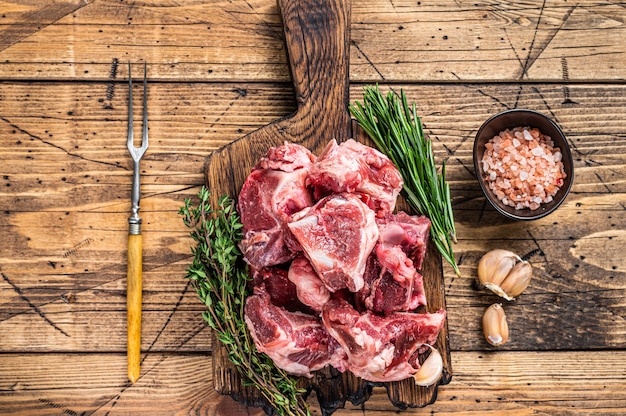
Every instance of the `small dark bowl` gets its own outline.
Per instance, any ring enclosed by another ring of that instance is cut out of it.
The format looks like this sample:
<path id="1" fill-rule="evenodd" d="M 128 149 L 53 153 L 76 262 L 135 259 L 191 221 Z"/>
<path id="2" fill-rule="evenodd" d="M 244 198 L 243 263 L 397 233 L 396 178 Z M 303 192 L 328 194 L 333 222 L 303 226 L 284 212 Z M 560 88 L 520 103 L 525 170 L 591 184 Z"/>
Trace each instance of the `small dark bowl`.
<path id="1" fill-rule="evenodd" d="M 474 143 L 473 154 L 474 167 L 482 190 L 486 198 L 497 211 L 509 218 L 519 220 L 535 220 L 546 216 L 558 208 L 566 198 L 572 186 L 574 173 L 573 161 L 570 148 L 562 131 L 552 120 L 539 112 L 523 109 L 513 109 L 496 114 L 487 120 L 481 127 L 478 132 Z M 536 210 L 524 209 L 519 210 L 503 204 L 488 186 L 481 163 L 487 142 L 504 130 L 516 127 L 533 127 L 539 129 L 543 134 L 551 137 L 554 143 L 555 148 L 559 148 L 562 154 L 562 161 L 566 175 L 563 184 L 551 202 L 542 204 Z"/>

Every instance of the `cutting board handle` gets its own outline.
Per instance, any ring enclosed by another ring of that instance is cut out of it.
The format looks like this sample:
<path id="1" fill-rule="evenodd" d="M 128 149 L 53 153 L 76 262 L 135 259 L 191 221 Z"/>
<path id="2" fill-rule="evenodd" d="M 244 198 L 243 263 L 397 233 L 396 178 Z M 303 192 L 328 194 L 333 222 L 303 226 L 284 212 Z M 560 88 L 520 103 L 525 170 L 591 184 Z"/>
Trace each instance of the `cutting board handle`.
<path id="1" fill-rule="evenodd" d="M 294 113 L 248 134 L 211 154 L 205 162 L 206 183 L 215 198 L 224 194 L 236 197 L 245 179 L 261 157 L 265 155 L 269 148 L 288 142 L 301 144 L 317 154 L 333 139 L 340 141 L 353 137 L 352 121 L 348 110 L 349 98 L 349 52 L 350 0 L 278 0 L 278 5 L 283 21 L 287 57 L 294 87 L 297 108 Z"/>
<path id="2" fill-rule="evenodd" d="M 345 131 L 350 119 L 347 108 L 349 96 L 350 0 L 278 0 L 278 5 L 282 15 L 288 59 L 299 113 L 315 125 L 336 126 L 339 130 L 334 135 L 351 133 Z M 323 124 L 318 118 L 327 118 Z M 346 137 L 335 137 L 340 141 Z"/>

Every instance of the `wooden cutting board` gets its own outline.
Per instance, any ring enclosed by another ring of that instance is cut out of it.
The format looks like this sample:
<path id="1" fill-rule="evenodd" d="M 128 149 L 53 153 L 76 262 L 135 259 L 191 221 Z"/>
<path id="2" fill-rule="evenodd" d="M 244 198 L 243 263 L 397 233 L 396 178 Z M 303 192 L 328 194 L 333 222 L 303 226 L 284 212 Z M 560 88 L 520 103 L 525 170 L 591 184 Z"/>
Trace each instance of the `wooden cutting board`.
<path id="1" fill-rule="evenodd" d="M 351 137 L 371 146 L 370 141 L 351 118 L 347 108 L 349 101 L 349 46 L 350 8 L 349 0 L 278 0 L 278 5 L 282 16 L 288 60 L 293 81 L 297 109 L 295 113 L 259 129 L 212 153 L 205 162 L 206 183 L 215 198 L 226 193 L 235 198 L 251 169 L 270 147 L 279 145 L 287 141 L 303 145 L 317 155 L 332 138 L 342 141 Z M 315 391 L 323 414 L 330 414 L 348 400 L 357 405 L 369 399 L 373 386 L 386 386 L 391 403 L 400 408 L 425 406 L 436 399 L 437 385 L 426 388 L 416 386 L 412 379 L 382 384 L 364 381 L 349 373 L 342 374 L 332 369 L 324 369 L 311 379 L 301 378 L 301 385 L 309 391 Z M 228 360 L 224 349 L 214 338 L 213 349 L 213 379 L 216 390 L 250 406 L 271 407 L 254 388 L 243 386 L 236 369 Z M 445 307 L 442 259 L 431 243 L 423 267 L 424 283 L 430 312 Z M 441 352 L 444 362 L 444 374 L 440 384 L 446 384 L 452 379 L 447 323 L 443 329 L 435 346 Z"/>

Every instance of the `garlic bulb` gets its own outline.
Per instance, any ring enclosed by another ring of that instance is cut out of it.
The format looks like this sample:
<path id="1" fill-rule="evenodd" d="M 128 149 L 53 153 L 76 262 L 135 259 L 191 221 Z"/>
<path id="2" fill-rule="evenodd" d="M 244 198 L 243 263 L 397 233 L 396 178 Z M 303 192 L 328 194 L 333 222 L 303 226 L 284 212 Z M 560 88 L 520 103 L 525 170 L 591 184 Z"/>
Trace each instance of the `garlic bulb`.
<path id="1" fill-rule="evenodd" d="M 426 345 L 430 348 L 431 352 L 427 359 L 422 364 L 421 368 L 413 375 L 416 385 L 427 387 L 437 382 L 443 374 L 443 361 L 440 353 L 433 347 L 427 344 Z"/>
<path id="2" fill-rule="evenodd" d="M 493 304 L 486 309 L 483 315 L 482 322 L 484 336 L 488 343 L 494 346 L 500 346 L 505 344 L 509 338 L 509 331 L 505 313 L 501 304 Z"/>
<path id="3" fill-rule="evenodd" d="M 512 300 L 526 289 L 530 282 L 532 275 L 532 267 L 530 263 L 522 259 L 516 254 L 510 251 L 501 249 L 495 249 L 485 254 L 480 260 L 478 266 L 478 279 L 481 285 L 507 300 Z"/>

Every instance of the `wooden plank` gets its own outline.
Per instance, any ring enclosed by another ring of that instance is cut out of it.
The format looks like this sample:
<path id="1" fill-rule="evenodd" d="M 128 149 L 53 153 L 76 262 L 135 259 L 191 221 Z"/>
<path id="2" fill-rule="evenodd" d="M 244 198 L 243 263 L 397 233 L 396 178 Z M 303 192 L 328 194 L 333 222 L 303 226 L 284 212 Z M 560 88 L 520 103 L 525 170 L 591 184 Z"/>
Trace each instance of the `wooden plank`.
<path id="1" fill-rule="evenodd" d="M 4 1 L 0 24 L 0 66 L 3 80 L 93 80 L 122 79 L 126 77 L 126 67 L 118 63 L 148 61 L 150 79 L 192 81 L 255 81 L 290 82 L 279 15 L 275 0 L 258 0 L 243 2 L 215 1 L 128 3 L 111 0 L 75 1 L 66 0 L 52 3 Z M 626 68 L 624 12 L 620 6 L 609 0 L 591 3 L 559 1 L 500 2 L 496 4 L 466 3 L 452 1 L 432 2 L 366 0 L 354 5 L 351 22 L 350 75 L 354 82 L 507 81 L 623 81 Z"/>
<path id="2" fill-rule="evenodd" d="M 17 199 L 13 206 L 0 205 L 2 210 L 13 210 L 50 208 L 52 201 L 70 192 L 82 204 L 99 204 L 98 198 L 120 199 L 123 208 L 125 189 L 118 185 L 127 185 L 131 166 L 124 143 L 126 132 L 126 85 L 117 83 L 37 84 L 7 83 L 0 85 L 2 117 L 0 143 L 5 164 L 3 191 Z M 574 192 L 622 192 L 624 184 L 620 179 L 619 165 L 623 163 L 626 144 L 617 133 L 626 129 L 624 91 L 623 86 L 557 85 L 526 86 L 477 84 L 464 86 L 448 85 L 418 86 L 397 85 L 406 90 L 410 100 L 416 101 L 427 132 L 433 139 L 436 156 L 441 160 L 448 160 L 452 188 L 477 188 L 474 181 L 471 154 L 473 137 L 483 121 L 496 112 L 510 108 L 532 108 L 553 117 L 569 137 L 577 163 Z M 177 187 L 201 183 L 199 172 L 204 158 L 214 150 L 258 128 L 294 111 L 293 90 L 269 84 L 156 84 L 149 85 L 149 103 L 151 146 L 144 165 L 146 186 L 165 187 L 169 193 Z M 30 194 L 28 205 L 19 203 L 20 197 L 28 194 L 27 189 L 44 186 L 47 192 Z M 352 85 L 351 101 L 361 99 L 361 86 Z M 90 191 L 92 187 L 116 185 L 106 193 Z M 110 100 L 105 102 L 112 86 L 114 90 Z M 63 195 L 50 195 L 61 190 Z"/>
<path id="3" fill-rule="evenodd" d="M 212 389 L 211 356 L 151 353 L 144 358 L 141 379 L 131 387 L 126 380 L 126 358 L 124 354 L 47 354 L 0 354 L 0 402 L 4 413 L 26 415 L 55 414 L 119 414 L 150 415 L 156 414 L 263 415 L 259 409 L 245 409 L 226 396 L 220 396 Z M 440 387 L 438 401 L 425 410 L 435 414 L 468 416 L 477 414 L 486 415 L 581 414 L 621 415 L 626 407 L 626 351 L 599 351 L 594 353 L 582 352 L 514 352 L 500 353 L 460 352 L 452 354 L 455 377 L 450 384 Z M 375 388 L 371 397 L 366 403 L 356 406 L 349 404 L 335 412 L 336 416 L 361 415 L 386 415 L 398 410 L 391 406 L 383 388 Z M 407 409 L 403 414 L 424 414 L 424 409 Z M 314 415 L 317 402 L 313 397 L 308 400 Z"/>
<path id="4" fill-rule="evenodd" d="M 535 277 L 526 293 L 507 307 L 512 333 L 507 349 L 547 349 L 622 348 L 626 336 L 623 274 L 626 268 L 621 254 L 625 238 L 626 171 L 624 167 L 626 148 L 626 90 L 622 85 L 531 85 L 403 85 L 411 101 L 416 101 L 439 161 L 447 160 L 459 238 L 456 250 L 464 276 L 459 278 L 444 264 L 451 348 L 455 351 L 488 349 L 480 334 L 479 319 L 484 307 L 498 299 L 472 287 L 478 257 L 491 248 L 508 247 L 522 254 L 541 249 L 532 259 L 536 266 Z M 130 162 L 125 145 L 126 90 L 118 83 L 109 109 L 104 109 L 108 83 L 19 83 L 0 83 L 0 165 L 0 228 L 4 243 L 0 247 L 0 332 L 16 336 L 0 337 L 0 351 L 123 351 L 125 328 L 125 255 L 131 179 Z M 212 150 L 295 110 L 292 89 L 271 84 L 155 84 L 149 85 L 150 130 L 151 144 L 143 166 L 142 211 L 144 222 L 146 309 L 152 321 L 147 323 L 143 350 L 174 351 L 210 350 L 209 333 L 199 329 L 202 306 L 185 288 L 184 271 L 189 259 L 191 242 L 177 212 L 185 198 L 194 196 L 202 183 L 203 160 Z M 486 205 L 473 175 L 471 152 L 474 134 L 489 114 L 518 105 L 539 110 L 553 116 L 568 135 L 576 158 L 576 175 L 572 192 L 558 212 L 534 223 L 513 223 L 505 221 Z M 351 86 L 351 100 L 360 99 L 361 86 Z M 40 313 L 69 335 L 56 330 Z"/>

